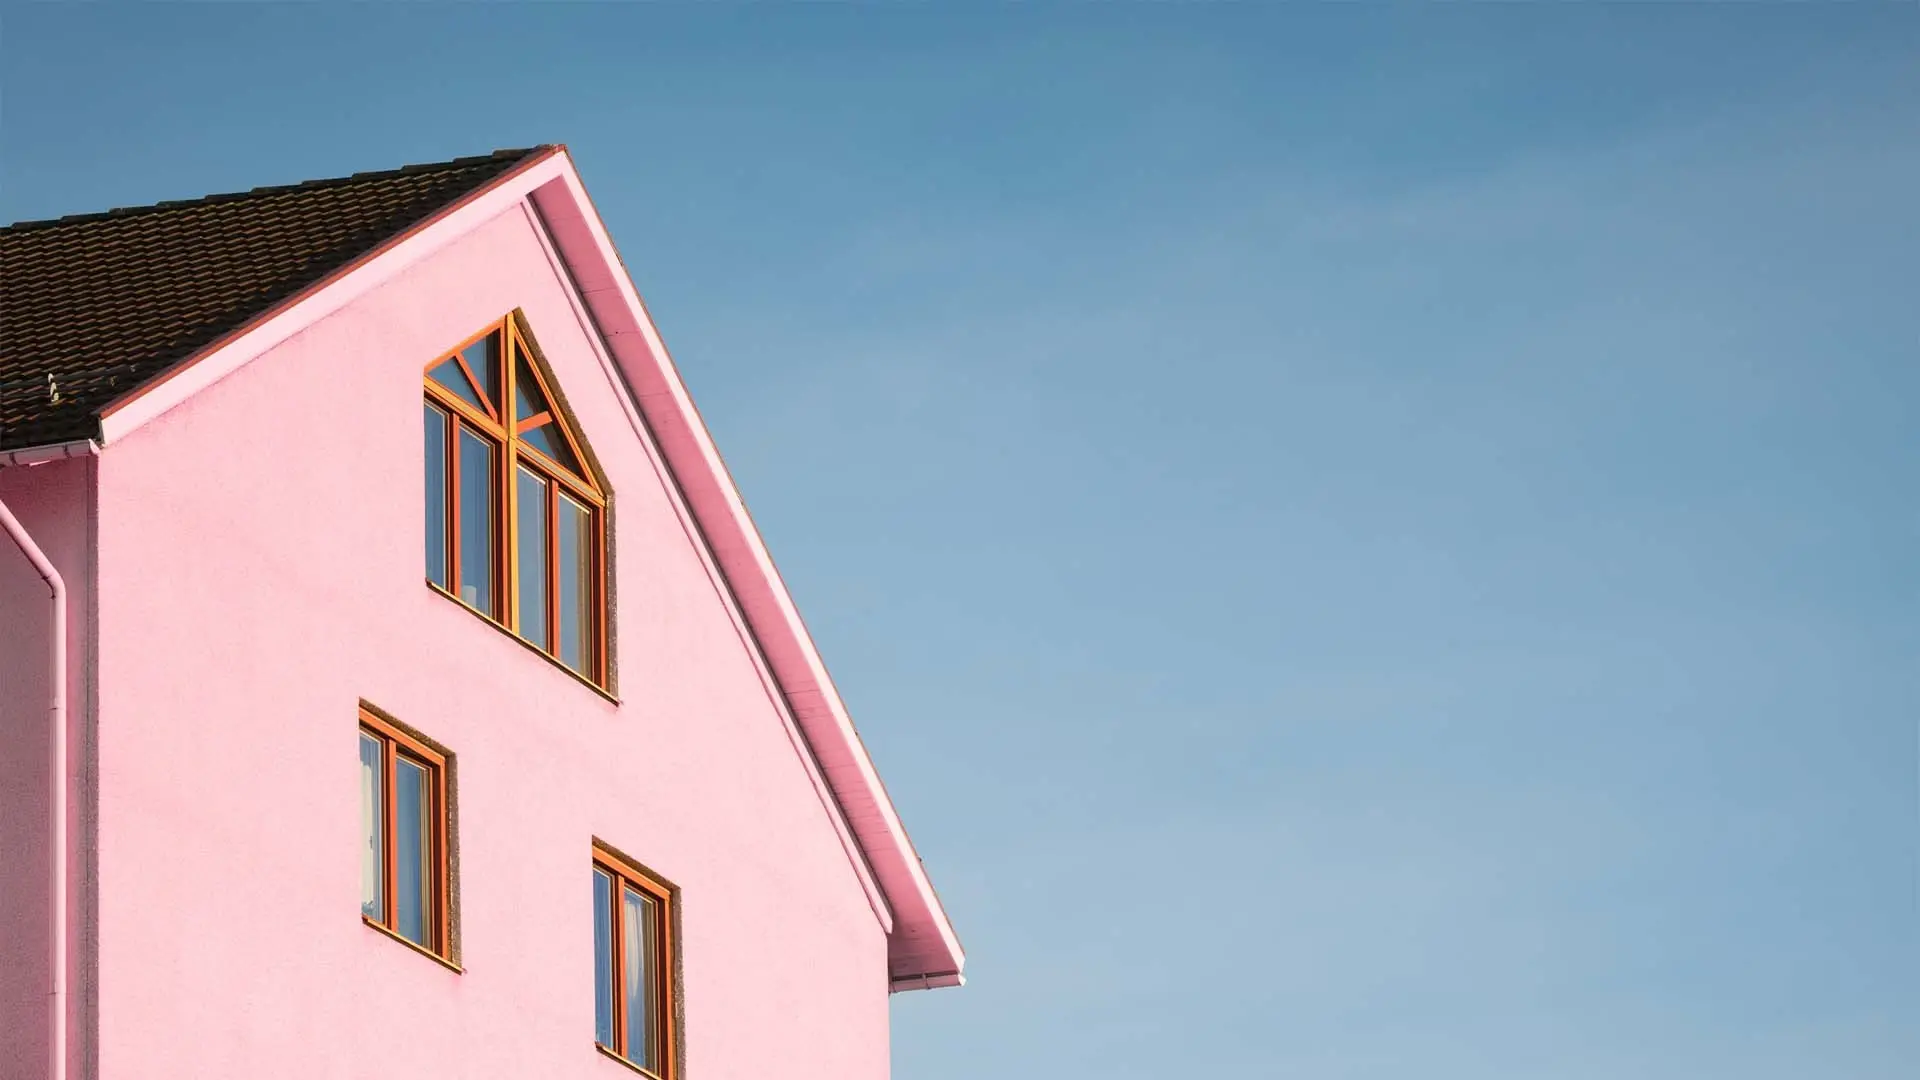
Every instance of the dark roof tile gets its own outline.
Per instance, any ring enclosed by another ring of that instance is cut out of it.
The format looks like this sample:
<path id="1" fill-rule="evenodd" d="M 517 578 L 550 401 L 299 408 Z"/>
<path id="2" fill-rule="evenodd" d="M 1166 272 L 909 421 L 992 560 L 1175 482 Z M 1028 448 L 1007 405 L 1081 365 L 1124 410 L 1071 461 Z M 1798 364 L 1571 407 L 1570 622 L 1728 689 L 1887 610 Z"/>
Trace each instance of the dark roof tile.
<path id="1" fill-rule="evenodd" d="M 536 147 L 391 170 L 17 224 L 0 228 L 0 450 L 98 436 L 100 409 L 221 337 L 548 148 Z"/>

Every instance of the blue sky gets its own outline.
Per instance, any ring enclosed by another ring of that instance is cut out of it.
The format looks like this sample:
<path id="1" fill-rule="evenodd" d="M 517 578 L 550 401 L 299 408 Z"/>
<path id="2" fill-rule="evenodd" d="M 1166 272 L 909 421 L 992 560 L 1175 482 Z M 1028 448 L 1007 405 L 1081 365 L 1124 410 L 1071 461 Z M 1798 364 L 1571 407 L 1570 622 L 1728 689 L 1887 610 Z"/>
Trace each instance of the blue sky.
<path id="1" fill-rule="evenodd" d="M 0 219 L 38 218 L 559 140 L 569 144 L 831 665 L 970 950 L 970 987 L 894 999 L 895 1075 L 903 1080 L 1014 1078 L 1908 1078 L 1920 1065 L 1920 910 L 1916 909 L 1920 683 L 1920 7 L 945 7 L 674 8 L 526 4 L 507 7 L 7 7 L 0 11 Z"/>

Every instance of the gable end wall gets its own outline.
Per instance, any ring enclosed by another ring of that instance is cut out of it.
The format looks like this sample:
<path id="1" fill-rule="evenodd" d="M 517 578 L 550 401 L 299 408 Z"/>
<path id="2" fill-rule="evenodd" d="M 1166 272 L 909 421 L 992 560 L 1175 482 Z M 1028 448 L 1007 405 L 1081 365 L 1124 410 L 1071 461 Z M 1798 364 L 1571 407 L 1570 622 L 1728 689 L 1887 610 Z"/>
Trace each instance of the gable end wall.
<path id="1" fill-rule="evenodd" d="M 871 1080 L 887 1076 L 887 941 L 852 863 L 689 533 L 586 336 L 525 212 L 517 205 L 108 447 L 99 461 L 102 1075 L 221 1078 L 419 1075 L 605 1077 L 621 1071 L 593 1051 L 588 845 L 597 836 L 633 854 L 681 888 L 688 1076 Z M 434 355 L 512 309 L 522 310 L 614 490 L 618 707 L 423 583 L 420 371 Z M 446 745 L 459 756 L 462 975 L 432 964 L 359 924 L 355 707 L 363 698 Z"/>

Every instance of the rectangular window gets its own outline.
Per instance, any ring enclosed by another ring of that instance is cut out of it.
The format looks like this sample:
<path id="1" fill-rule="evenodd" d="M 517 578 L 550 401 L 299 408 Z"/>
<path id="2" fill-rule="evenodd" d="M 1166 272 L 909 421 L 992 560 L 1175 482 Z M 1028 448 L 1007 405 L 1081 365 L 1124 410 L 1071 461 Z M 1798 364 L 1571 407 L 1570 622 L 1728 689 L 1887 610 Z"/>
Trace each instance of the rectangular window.
<path id="1" fill-rule="evenodd" d="M 428 580 L 484 614 L 499 619 L 501 605 L 496 584 L 499 578 L 496 562 L 499 529 L 496 515 L 499 445 L 476 430 L 469 421 L 452 415 L 448 408 L 429 402 L 424 407 L 425 506 L 425 548 Z"/>
<path id="2" fill-rule="evenodd" d="M 449 913 L 448 764 L 446 755 L 363 708 L 360 717 L 360 751 L 362 838 L 362 917 L 368 922 L 443 958 L 450 957 Z"/>
<path id="3" fill-rule="evenodd" d="M 673 956 L 673 888 L 611 853 L 596 847 L 593 871 L 594 911 L 596 1042 L 603 1049 L 661 1080 L 673 1080 L 675 1049 L 672 1000 Z"/>

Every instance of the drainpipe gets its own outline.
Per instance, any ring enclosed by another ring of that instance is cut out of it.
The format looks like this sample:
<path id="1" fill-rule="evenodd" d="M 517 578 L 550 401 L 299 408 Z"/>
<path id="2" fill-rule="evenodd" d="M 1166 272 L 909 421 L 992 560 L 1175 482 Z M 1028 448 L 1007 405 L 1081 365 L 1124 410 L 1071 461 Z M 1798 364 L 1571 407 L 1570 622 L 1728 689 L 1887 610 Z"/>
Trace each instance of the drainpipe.
<path id="1" fill-rule="evenodd" d="M 51 635 L 50 663 L 51 795 L 50 832 L 51 860 L 50 1018 L 50 1080 L 67 1080 L 68 863 L 68 722 L 66 706 L 67 659 L 66 655 L 67 591 L 61 576 L 4 502 L 0 502 L 0 525 L 43 579 L 50 591 Z M 51 451 L 32 463 L 97 452 L 97 446 L 88 441 L 82 451 L 74 444 L 42 449 Z M 7 463 L 18 463 L 28 452 L 8 453 Z"/>

